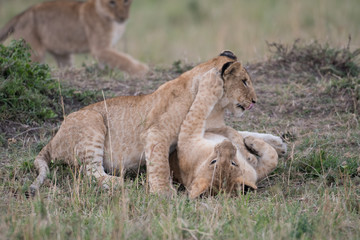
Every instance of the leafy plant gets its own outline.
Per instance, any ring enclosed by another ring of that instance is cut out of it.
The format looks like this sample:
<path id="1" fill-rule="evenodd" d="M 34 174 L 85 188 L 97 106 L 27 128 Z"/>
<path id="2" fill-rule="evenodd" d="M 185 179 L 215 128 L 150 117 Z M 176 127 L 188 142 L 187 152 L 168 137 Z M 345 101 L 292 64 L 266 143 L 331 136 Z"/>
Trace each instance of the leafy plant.
<path id="1" fill-rule="evenodd" d="M 60 93 L 59 88 L 59 82 L 52 78 L 50 69 L 48 65 L 32 62 L 30 58 L 31 54 L 29 46 L 23 41 L 12 41 L 8 47 L 0 44 L 0 122 L 7 120 L 28 124 L 39 123 L 49 119 L 62 116 L 62 104 L 60 95 L 61 94 L 65 103 L 70 103 L 72 109 L 65 108 L 67 113 L 72 111 L 74 107 L 78 108 L 91 103 L 95 100 L 100 100 L 100 93 L 92 91 L 82 91 L 66 88 Z"/>
<path id="2" fill-rule="evenodd" d="M 0 44 L 0 119 L 6 119 L 26 123 L 34 121 L 42 121 L 46 119 L 52 118 L 57 116 L 54 110 L 55 108 L 54 95 L 56 95 L 57 84 L 51 77 L 49 68 L 46 64 L 32 63 L 30 57 L 30 50 L 24 41 L 12 41 L 8 47 Z"/>

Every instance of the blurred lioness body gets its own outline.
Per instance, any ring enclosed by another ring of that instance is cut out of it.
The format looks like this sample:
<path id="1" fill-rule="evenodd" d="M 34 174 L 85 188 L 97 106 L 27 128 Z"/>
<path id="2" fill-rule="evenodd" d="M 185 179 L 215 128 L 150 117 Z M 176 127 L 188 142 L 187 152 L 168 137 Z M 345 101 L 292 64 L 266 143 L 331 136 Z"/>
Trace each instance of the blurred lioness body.
<path id="1" fill-rule="evenodd" d="M 11 19 L 0 31 L 0 42 L 5 40 L 11 33 L 15 39 L 23 38 L 31 47 L 33 51 L 32 56 L 32 60 L 42 62 L 47 51 L 54 56 L 59 66 L 68 66 L 72 64 L 72 53 L 86 53 L 90 52 L 99 61 L 108 65 L 112 68 L 118 68 L 132 75 L 143 75 L 148 71 L 148 67 L 126 54 L 117 52 L 113 47 L 115 43 L 119 40 L 125 30 L 126 20 L 128 19 L 131 0 L 90 0 L 86 2 L 64 1 L 56 1 L 46 2 L 33 6 Z"/>

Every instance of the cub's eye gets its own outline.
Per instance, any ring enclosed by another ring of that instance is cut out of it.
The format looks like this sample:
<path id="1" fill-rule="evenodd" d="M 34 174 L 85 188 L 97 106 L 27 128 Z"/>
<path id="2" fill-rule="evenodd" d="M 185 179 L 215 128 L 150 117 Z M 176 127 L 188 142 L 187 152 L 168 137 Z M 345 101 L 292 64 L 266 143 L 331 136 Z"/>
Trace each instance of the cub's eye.
<path id="1" fill-rule="evenodd" d="M 232 161 L 231 162 L 232 165 L 237 167 L 238 165 L 236 162 Z"/>
<path id="2" fill-rule="evenodd" d="M 131 1 L 129 0 L 125 0 L 123 1 L 125 5 L 126 4 L 127 4 Z"/>
<path id="3" fill-rule="evenodd" d="M 210 165 L 212 165 L 216 163 L 217 161 L 217 159 L 215 159 L 211 161 Z"/>
<path id="4" fill-rule="evenodd" d="M 247 87 L 248 86 L 247 81 L 248 80 L 244 79 L 242 81 L 245 86 Z"/>
<path id="5" fill-rule="evenodd" d="M 114 0 L 110 0 L 112 1 L 109 1 L 109 5 L 112 7 L 115 7 L 116 6 L 116 2 Z"/>

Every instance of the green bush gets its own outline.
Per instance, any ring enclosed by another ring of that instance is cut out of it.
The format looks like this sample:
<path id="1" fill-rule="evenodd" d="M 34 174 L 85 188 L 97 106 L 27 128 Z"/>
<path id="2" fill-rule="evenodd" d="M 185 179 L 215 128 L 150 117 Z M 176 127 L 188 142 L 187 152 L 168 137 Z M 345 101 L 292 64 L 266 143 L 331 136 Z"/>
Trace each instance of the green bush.
<path id="1" fill-rule="evenodd" d="M 44 64 L 35 63 L 31 62 L 30 55 L 30 48 L 22 41 L 12 41 L 8 47 L 0 44 L 0 120 L 10 120 L 24 123 L 37 122 L 58 116 L 55 112 L 57 101 L 57 83 L 51 77 L 50 70 L 48 66 Z"/>
<path id="2" fill-rule="evenodd" d="M 30 58 L 30 47 L 22 41 L 12 41 L 8 47 L 0 44 L 0 123 L 8 120 L 25 124 L 31 124 L 44 122 L 45 120 L 57 117 L 61 119 L 63 115 L 63 109 L 61 105 L 59 86 L 59 82 L 52 78 L 50 69 L 48 65 L 32 62 Z M 103 100 L 99 92 L 91 91 L 80 91 L 75 89 L 67 88 L 63 89 L 60 85 L 66 113 L 69 113 L 93 102 Z"/>

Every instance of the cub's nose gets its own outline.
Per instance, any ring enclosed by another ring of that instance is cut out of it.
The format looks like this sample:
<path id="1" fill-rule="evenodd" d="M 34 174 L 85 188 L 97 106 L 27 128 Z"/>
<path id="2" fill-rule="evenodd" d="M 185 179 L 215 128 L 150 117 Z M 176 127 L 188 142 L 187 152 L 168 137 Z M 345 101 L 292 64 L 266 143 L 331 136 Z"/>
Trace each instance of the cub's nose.
<path id="1" fill-rule="evenodd" d="M 256 104 L 255 103 L 257 102 L 253 99 L 252 98 L 252 103 Z"/>

